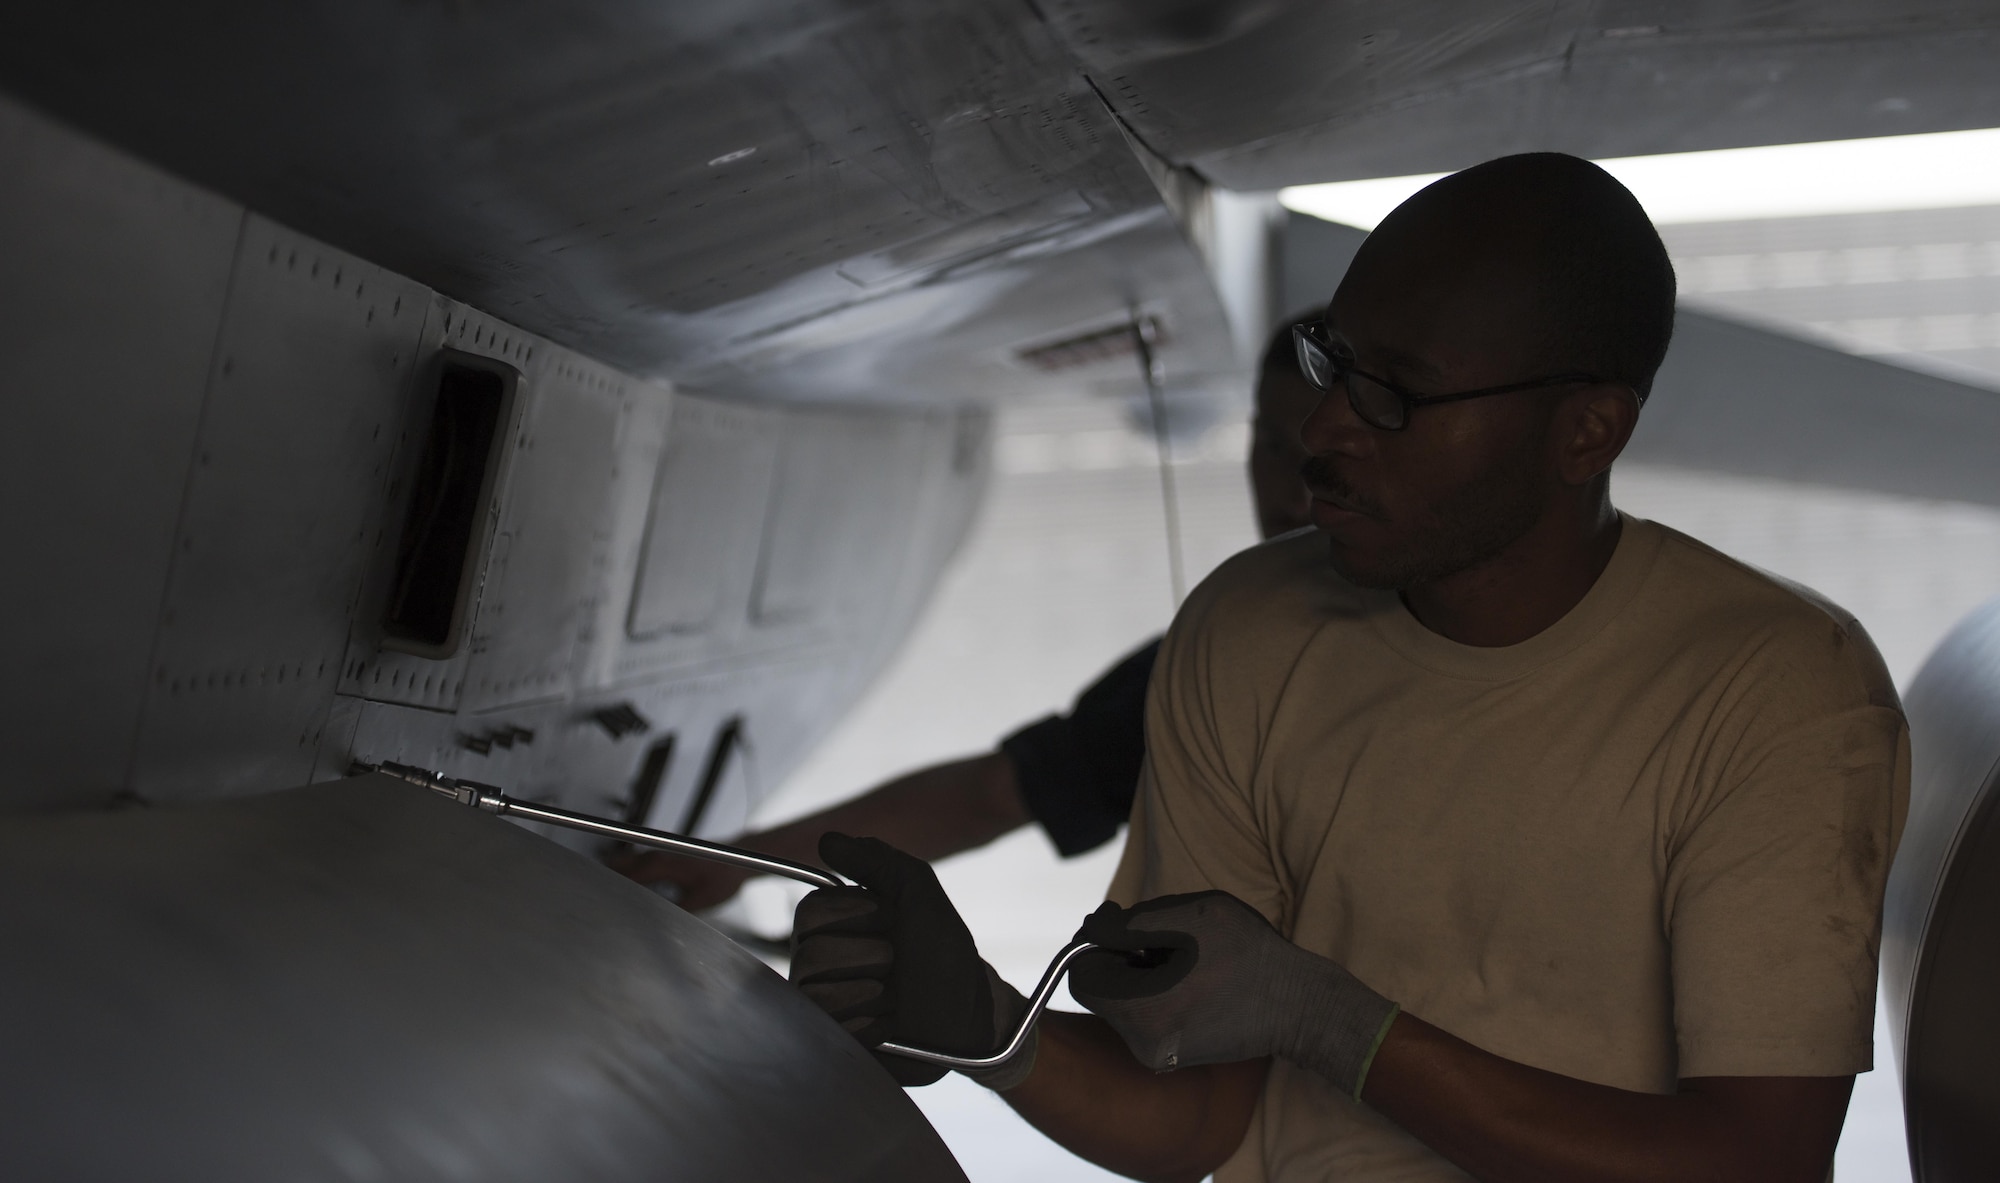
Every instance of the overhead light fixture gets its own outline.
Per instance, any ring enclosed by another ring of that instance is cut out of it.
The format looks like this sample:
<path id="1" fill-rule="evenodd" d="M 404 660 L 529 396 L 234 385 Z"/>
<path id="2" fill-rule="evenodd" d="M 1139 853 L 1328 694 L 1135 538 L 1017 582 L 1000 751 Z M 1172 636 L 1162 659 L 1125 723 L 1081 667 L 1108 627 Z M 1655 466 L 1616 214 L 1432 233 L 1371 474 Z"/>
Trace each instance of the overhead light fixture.
<path id="1" fill-rule="evenodd" d="M 1633 191 L 1657 224 L 1721 221 L 2000 204 L 2000 128 L 1616 158 L 1596 161 Z M 1405 199 L 1444 173 L 1287 187 L 1279 192 L 1286 208 L 1369 230 Z"/>

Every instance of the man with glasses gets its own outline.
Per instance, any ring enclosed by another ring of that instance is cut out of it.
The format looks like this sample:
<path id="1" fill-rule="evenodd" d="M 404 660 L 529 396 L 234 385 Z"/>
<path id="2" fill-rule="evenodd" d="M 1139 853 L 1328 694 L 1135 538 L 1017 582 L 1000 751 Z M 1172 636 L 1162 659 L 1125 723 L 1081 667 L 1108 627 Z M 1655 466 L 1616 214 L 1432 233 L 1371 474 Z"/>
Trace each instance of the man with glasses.
<path id="1" fill-rule="evenodd" d="M 1136 1178 L 1246 1180 L 1824 1180 L 1856 1072 L 1869 1069 L 1882 888 L 1908 798 L 1908 732 L 1879 656 L 1851 615 L 1610 503 L 1609 471 L 1630 435 L 1671 333 L 1674 278 L 1658 237 L 1633 197 L 1594 164 L 1553 153 L 1497 159 L 1434 183 L 1391 214 L 1363 245 L 1323 317 L 1296 333 L 1301 365 L 1327 396 L 1302 427 L 1317 535 L 1291 535 L 1236 556 L 1191 595 L 1165 640 L 1149 693 L 1146 767 L 1111 902 L 1086 920 L 1071 990 L 1095 1015 L 1048 1015 L 1030 1061 L 978 1074 L 1026 1118 L 1081 1155 Z M 864 886 L 813 893 L 800 906 L 794 979 L 861 1039 L 984 1051 L 1020 1005 L 991 975 L 927 870 L 886 846 L 830 835 L 822 851 Z"/>

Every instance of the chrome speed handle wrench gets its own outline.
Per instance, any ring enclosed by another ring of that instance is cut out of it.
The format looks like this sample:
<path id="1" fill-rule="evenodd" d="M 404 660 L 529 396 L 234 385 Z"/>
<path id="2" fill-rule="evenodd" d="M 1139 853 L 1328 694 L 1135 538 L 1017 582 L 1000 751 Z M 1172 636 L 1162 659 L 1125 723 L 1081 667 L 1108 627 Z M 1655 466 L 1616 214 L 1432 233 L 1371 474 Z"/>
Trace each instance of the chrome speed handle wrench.
<path id="1" fill-rule="evenodd" d="M 962 1057 L 893 1042 L 882 1042 L 875 1050 L 956 1069 L 982 1069 L 996 1067 L 1008 1061 L 1021 1050 L 1034 1026 L 1046 1008 L 1060 981 L 1076 957 L 1099 946 L 1086 941 L 1075 941 L 1061 950 L 1045 971 L 1029 1001 L 1026 1011 L 1010 1037 L 992 1054 L 981 1057 Z"/>
<path id="2" fill-rule="evenodd" d="M 625 825 L 589 815 L 509 797 L 492 785 L 450 777 L 436 771 L 390 762 L 356 764 L 356 771 L 377 772 L 418 785 L 481 811 L 551 824 L 688 856 L 726 863 L 756 871 L 787 877 L 817 887 L 847 886 L 839 877 L 825 870 L 746 850 L 643 827 Z"/>
<path id="3" fill-rule="evenodd" d="M 817 887 L 850 886 L 833 872 L 756 852 L 648 828 L 622 824 L 586 814 L 511 798 L 492 785 L 450 777 L 435 771 L 393 762 L 355 764 L 354 773 L 380 773 L 427 789 L 481 811 L 560 826 L 678 854 L 725 863 L 760 872 L 786 877 Z M 1097 946 L 1078 940 L 1061 950 L 1045 971 L 1019 1024 L 998 1050 L 985 1057 L 964 1057 L 891 1042 L 878 1045 L 880 1051 L 956 1069 L 995 1068 L 1018 1054 L 1074 959 Z"/>

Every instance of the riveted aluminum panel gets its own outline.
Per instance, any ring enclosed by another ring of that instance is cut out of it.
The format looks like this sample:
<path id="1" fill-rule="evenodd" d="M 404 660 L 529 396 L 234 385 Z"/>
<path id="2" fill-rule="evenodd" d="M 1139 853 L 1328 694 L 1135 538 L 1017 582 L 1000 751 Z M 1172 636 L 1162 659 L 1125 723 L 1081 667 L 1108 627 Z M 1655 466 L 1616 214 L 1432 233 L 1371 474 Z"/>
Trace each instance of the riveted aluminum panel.
<path id="1" fill-rule="evenodd" d="M 788 411 L 676 394 L 661 450 L 637 505 L 627 510 L 626 528 L 637 530 L 615 550 L 610 595 L 603 606 L 594 663 L 593 686 L 637 686 L 668 671 L 745 662 L 767 662 L 789 647 L 787 637 L 762 635 L 751 630 L 749 608 L 781 441 L 793 418 Z"/>
<path id="2" fill-rule="evenodd" d="M 599 595 L 604 594 L 612 491 L 620 475 L 619 439 L 637 383 L 627 376 L 563 350 L 543 348 L 527 363 L 522 393 L 525 409 L 514 441 L 501 518 L 473 631 L 463 709 L 485 711 L 564 696 L 571 688 L 580 646 L 589 642 Z M 476 350 L 485 318 L 454 313 L 451 342 L 460 349 L 468 339 Z"/>
<path id="3" fill-rule="evenodd" d="M 142 796 L 172 798 L 303 783 L 312 773 L 367 561 L 373 552 L 429 295 L 419 286 L 254 216 L 245 224 L 179 525 L 132 782 Z"/>
<path id="4" fill-rule="evenodd" d="M 777 457 L 776 413 L 683 399 L 674 412 L 652 497 L 644 542 L 633 586 L 626 633 L 638 644 L 668 633 L 700 634 L 734 622 L 721 620 L 727 605 L 739 619 L 755 570 L 758 544 Z"/>
<path id="5" fill-rule="evenodd" d="M 537 704 L 475 719 L 399 704 L 361 700 L 340 696 L 339 703 L 360 703 L 339 767 L 349 767 L 354 761 L 407 763 L 497 785 L 532 799 L 554 802 L 567 799 L 563 794 L 549 795 L 540 791 L 536 773 L 562 745 L 564 728 L 581 726 L 584 722 L 572 704 L 558 702 Z M 492 736 L 504 729 L 518 729 L 532 737 L 510 738 L 505 744 L 489 742 Z M 330 770 L 337 762 L 329 756 L 323 765 Z M 467 741 L 476 739 L 488 740 L 474 746 Z"/>
<path id="6" fill-rule="evenodd" d="M 967 408 L 927 416 L 916 455 L 919 471 L 903 479 L 915 502 L 904 532 L 904 552 L 899 563 L 874 575 L 877 583 L 850 618 L 855 656 L 834 674 L 839 696 L 860 694 L 906 636 L 971 527 L 987 485 L 991 461 L 991 416 L 983 409 Z M 802 719 L 797 725 L 815 741 L 836 719 L 818 725 Z"/>
<path id="7" fill-rule="evenodd" d="M 652 492 L 681 398 L 665 383 L 634 380 L 628 382 L 606 487 L 599 514 L 589 602 L 582 606 L 576 650 L 572 664 L 573 695 L 581 697 L 616 683 L 616 662 L 627 638 L 630 596 L 644 549 Z M 707 576 L 720 585 L 728 583 L 725 571 L 717 570 Z"/>
<path id="8" fill-rule="evenodd" d="M 628 642 L 627 624 L 631 614 L 631 595 L 645 553 L 651 510 L 669 440 L 670 423 L 680 418 L 685 400 L 662 384 L 634 383 L 618 445 L 616 472 L 608 495 L 604 533 L 602 594 L 597 595 L 576 666 L 576 692 L 581 696 L 619 681 L 619 662 Z M 701 577 L 721 583 L 725 577 L 718 569 Z"/>
<path id="9" fill-rule="evenodd" d="M 594 655 L 589 689 L 636 688 L 668 671 L 815 661 L 873 670 L 869 656 L 883 626 L 901 633 L 962 536 L 987 477 L 985 412 L 915 412 L 852 408 L 837 412 L 742 406 L 677 393 L 663 456 L 643 512 L 644 532 L 622 542 L 632 520 L 614 529 L 612 589 L 623 592 L 607 602 Z M 780 608 L 777 614 L 755 615 L 759 594 Z"/>
<path id="10" fill-rule="evenodd" d="M 140 474 L 165 461 L 172 480 L 98 486 L 118 513 L 158 516 L 155 570 L 146 572 L 143 545 L 107 560 L 102 577 L 128 590 L 146 583 L 144 636 L 101 653 L 51 637 L 51 652 L 80 654 L 80 683 L 104 677 L 104 660 L 133 662 L 152 689 L 131 691 L 124 750 L 103 741 L 106 718 L 71 700 L 62 710 L 49 764 L 65 772 L 102 763 L 90 793 L 100 797 L 125 783 L 155 798 L 239 792 L 340 775 L 355 756 L 393 756 L 583 807 L 616 808 L 649 747 L 671 731 L 685 742 L 655 801 L 654 820 L 678 821 L 695 793 L 716 731 L 739 717 L 747 737 L 713 796 L 704 830 L 725 833 L 823 734 L 907 626 L 950 547 L 930 522 L 970 504 L 957 471 L 978 440 L 948 413 L 848 409 L 811 412 L 708 402 L 709 413 L 751 442 L 742 452 L 764 475 L 718 497 L 709 484 L 738 475 L 727 463 L 679 487 L 691 499 L 739 508 L 723 562 L 690 564 L 697 582 L 672 594 L 713 605 L 707 629 L 634 639 L 628 633 L 673 400 L 663 387 L 597 368 L 543 341 L 263 220 L 217 204 L 224 214 L 207 326 L 192 357 L 179 440 L 152 421 L 112 465 Z M 583 411 L 524 421 L 507 459 L 503 549 L 489 566 L 472 632 L 479 651 L 451 665 L 375 654 L 379 599 L 362 591 L 364 570 L 384 577 L 404 494 L 393 483 L 410 469 L 429 404 L 418 366 L 445 344 L 520 366 L 530 407 L 551 390 Z M 141 330 L 72 314 L 43 336 L 90 332 L 93 364 L 116 356 Z M 120 207 L 93 243 L 110 243 L 136 219 L 145 247 L 187 246 L 190 236 Z M 626 704 L 654 724 L 643 738 L 612 737 L 590 715 Z M 773 517 L 771 478 L 781 446 L 799 456 L 783 521 Z M 36 505 L 32 494 L 17 500 L 49 515 L 48 537 L 95 525 L 66 515 L 82 501 Z M 20 222 L 56 243 L 61 211 L 26 210 Z M 761 558 L 766 601 L 803 608 L 749 618 Z M 159 390 L 129 373 L 116 383 L 153 411 Z M 63 454 L 32 418 L 23 439 L 42 456 Z M 191 193 L 129 161 L 105 159 L 173 192 Z M 176 314 L 198 310 L 200 301 L 169 294 L 157 302 Z M 556 457 L 530 472 L 528 443 Z M 487 677 L 484 697 L 466 692 L 468 672 Z M 815 537 L 815 514 L 830 515 L 837 530 Z M 765 546 L 771 522 L 786 540 Z"/>
<path id="11" fill-rule="evenodd" d="M 0 582 L 0 641 L 8 672 L 0 681 L 0 756 L 9 770 L 1 805 L 102 800 L 124 785 L 145 693 L 147 666 L 172 554 L 175 519 L 192 454 L 211 351 L 221 318 L 242 210 L 0 99 L 0 366 L 7 426 L 0 433 L 0 528 L 7 574 Z"/>
<path id="12" fill-rule="evenodd" d="M 766 526 L 751 609 L 753 622 L 761 629 L 780 630 L 830 626 L 866 613 L 867 604 L 891 587 L 899 573 L 923 486 L 926 414 L 800 412 L 790 415 L 780 456 L 777 487 Z"/>
<path id="13" fill-rule="evenodd" d="M 853 613 L 841 629 L 838 660 L 819 660 L 764 672 L 774 690 L 756 695 L 754 709 L 746 714 L 754 745 L 756 782 L 748 787 L 754 797 L 783 782 L 840 720 L 840 713 L 826 710 L 826 704 L 856 702 L 907 637 L 949 563 L 970 530 L 987 486 L 991 464 L 991 420 L 986 412 L 972 409 L 925 418 L 920 471 L 905 481 L 917 504 L 899 557 L 881 556 L 880 570 L 871 573 L 866 611 Z"/>
<path id="14" fill-rule="evenodd" d="M 970 531 L 988 485 L 992 462 L 993 426 L 991 412 L 982 408 L 963 408 L 927 417 L 920 451 L 921 474 L 910 483 L 920 491 L 909 530 L 909 553 L 875 623 L 878 630 L 885 627 L 898 640 L 911 615 L 923 604 Z"/>
<path id="15" fill-rule="evenodd" d="M 323 743 L 318 778 L 337 776 L 358 761 L 408 763 L 499 786 L 515 796 L 606 816 L 623 817 L 649 747 L 671 735 L 675 749 L 653 798 L 650 823 L 672 829 L 681 824 L 698 789 L 716 736 L 733 719 L 745 741 L 728 761 L 705 815 L 704 834 L 726 836 L 740 830 L 750 811 L 810 748 L 793 736 L 770 733 L 764 722 L 829 716 L 836 700 L 824 694 L 830 673 L 825 664 L 801 662 L 704 672 L 683 671 L 673 678 L 624 688 L 607 697 L 528 704 L 477 716 L 454 716 L 427 709 L 339 696 L 331 718 L 345 731 Z M 632 708 L 648 723 L 645 731 L 614 737 L 593 720 L 593 711 L 616 704 Z M 508 728 L 527 729 L 534 738 L 471 748 L 464 741 Z M 580 851 L 597 851 L 602 839 L 550 828 L 550 839 Z M 765 735 L 777 741 L 766 759 Z"/>

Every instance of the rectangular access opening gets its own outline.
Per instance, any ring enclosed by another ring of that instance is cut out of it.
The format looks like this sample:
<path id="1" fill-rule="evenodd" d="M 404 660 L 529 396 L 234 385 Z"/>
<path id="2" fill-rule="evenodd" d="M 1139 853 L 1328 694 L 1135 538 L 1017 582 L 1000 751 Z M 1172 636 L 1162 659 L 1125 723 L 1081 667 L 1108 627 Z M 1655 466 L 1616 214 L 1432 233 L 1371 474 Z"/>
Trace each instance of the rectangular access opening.
<path id="1" fill-rule="evenodd" d="M 451 657 L 460 645 L 491 530 L 492 503 L 519 382 L 518 370 L 486 358 L 446 349 L 441 359 L 438 389 L 397 550 L 395 573 L 383 618 L 384 646 L 434 660 Z"/>

